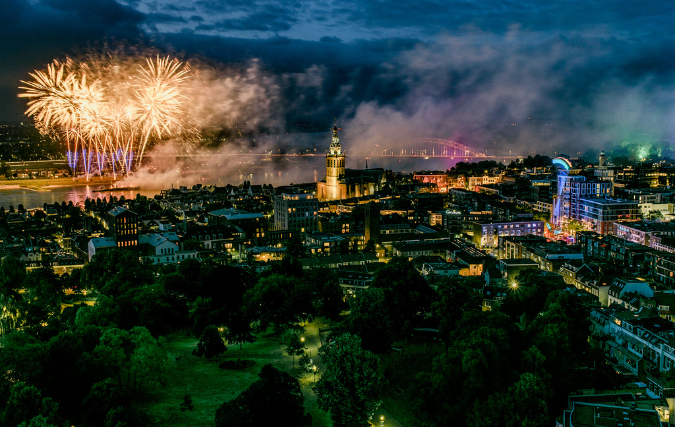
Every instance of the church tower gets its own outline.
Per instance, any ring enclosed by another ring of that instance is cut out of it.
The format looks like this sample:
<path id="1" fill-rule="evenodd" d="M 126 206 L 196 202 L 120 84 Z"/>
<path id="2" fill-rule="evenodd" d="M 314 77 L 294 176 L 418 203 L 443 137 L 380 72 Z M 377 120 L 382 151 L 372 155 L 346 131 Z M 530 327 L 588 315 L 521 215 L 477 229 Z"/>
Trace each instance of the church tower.
<path id="1" fill-rule="evenodd" d="M 345 175 L 345 156 L 342 150 L 338 136 L 338 129 L 336 124 L 333 128 L 333 134 L 330 146 L 326 156 L 326 175 L 325 179 L 326 183 L 326 199 L 331 200 L 338 200 L 345 197 L 340 192 L 339 180 Z"/>

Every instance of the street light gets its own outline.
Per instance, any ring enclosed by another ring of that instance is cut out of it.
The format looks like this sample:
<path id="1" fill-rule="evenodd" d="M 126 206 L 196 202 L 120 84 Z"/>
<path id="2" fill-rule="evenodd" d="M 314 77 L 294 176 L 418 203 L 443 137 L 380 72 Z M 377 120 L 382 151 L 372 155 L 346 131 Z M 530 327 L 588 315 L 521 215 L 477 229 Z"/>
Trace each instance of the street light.
<path id="1" fill-rule="evenodd" d="M 383 414 L 380 418 L 380 426 L 383 427 L 384 425 L 384 420 L 385 418 Z"/>
<path id="2" fill-rule="evenodd" d="M 314 384 L 316 384 L 316 376 L 317 366 L 315 365 L 313 365 L 313 370 L 314 380 Z"/>

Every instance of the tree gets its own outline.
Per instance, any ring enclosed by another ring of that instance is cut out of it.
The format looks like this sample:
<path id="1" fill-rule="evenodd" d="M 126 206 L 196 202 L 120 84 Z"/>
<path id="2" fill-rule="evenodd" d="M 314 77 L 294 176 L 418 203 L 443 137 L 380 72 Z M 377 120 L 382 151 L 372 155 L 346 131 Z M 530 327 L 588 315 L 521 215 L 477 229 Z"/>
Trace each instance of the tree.
<path id="1" fill-rule="evenodd" d="M 197 345 L 195 353 L 198 357 L 204 356 L 206 359 L 210 359 L 214 357 L 217 357 L 224 353 L 227 349 L 221 337 L 217 327 L 209 324 L 204 330 Z"/>
<path id="2" fill-rule="evenodd" d="M 191 306 L 190 313 L 190 317 L 193 321 L 193 325 L 192 330 L 193 334 L 197 335 L 205 330 L 208 326 L 216 321 L 213 312 L 213 304 L 211 298 L 206 298 L 198 297 Z"/>
<path id="3" fill-rule="evenodd" d="M 247 313 L 246 314 L 242 308 L 236 312 L 227 320 L 225 332 L 225 337 L 229 343 L 239 344 L 241 350 L 243 343 L 247 342 L 251 343 L 255 341 L 255 338 L 252 333 L 253 329 L 251 325 L 251 320 Z"/>
<path id="4" fill-rule="evenodd" d="M 351 333 L 357 335 L 361 338 L 363 347 L 368 350 L 378 353 L 389 351 L 393 342 L 392 327 L 392 322 L 386 307 L 384 290 L 379 288 L 368 288 L 358 292 L 354 298 L 350 298 L 349 302 L 350 310 L 350 315 L 347 322 L 347 330 Z"/>
<path id="5" fill-rule="evenodd" d="M 306 253 L 306 250 L 300 237 L 294 236 L 296 237 L 291 238 L 287 244 L 287 248 L 286 252 L 288 257 L 295 258 L 303 257 Z"/>
<path id="6" fill-rule="evenodd" d="M 650 221 L 656 221 L 664 218 L 664 217 L 661 211 L 655 210 L 651 210 L 647 215 L 647 219 Z"/>
<path id="7" fill-rule="evenodd" d="M 0 162 L 0 175 L 5 177 L 9 177 L 11 173 L 11 169 L 4 160 L 3 162 Z"/>
<path id="8" fill-rule="evenodd" d="M 475 401 L 484 398 L 486 389 L 496 392 L 504 391 L 517 377 L 516 367 L 513 362 L 519 354 L 513 348 L 511 344 L 512 338 L 506 330 L 487 326 L 481 326 L 453 341 L 447 350 L 435 359 L 430 373 L 421 373 L 413 391 L 415 397 L 413 403 L 419 413 L 429 415 L 431 424 L 444 425 L 466 425 L 467 408 L 471 408 Z M 466 317 L 480 317 L 472 311 L 466 313 Z"/>
<path id="9" fill-rule="evenodd" d="M 181 402 L 180 407 L 181 412 L 190 411 L 194 410 L 194 404 L 192 398 L 189 394 L 185 394 L 183 397 L 183 401 Z"/>
<path id="10" fill-rule="evenodd" d="M 44 221 L 47 217 L 46 213 L 42 210 L 36 210 L 34 213 L 34 218 L 40 221 Z"/>
<path id="11" fill-rule="evenodd" d="M 109 412 L 118 407 L 128 407 L 131 402 L 129 393 L 122 389 L 117 385 L 116 381 L 111 378 L 106 378 L 105 380 L 95 383 L 91 388 L 90 392 L 84 400 L 82 407 L 85 413 L 86 419 L 90 425 L 105 425 L 106 418 Z"/>
<path id="12" fill-rule="evenodd" d="M 338 319 L 342 310 L 344 305 L 343 298 L 343 291 L 339 284 L 339 280 L 335 271 L 327 268 L 316 268 L 305 273 L 305 280 L 310 283 L 313 295 L 313 302 L 317 315 L 334 320 Z"/>
<path id="13" fill-rule="evenodd" d="M 439 328 L 439 333 L 446 343 L 450 343 L 450 335 L 464 314 L 470 311 L 481 311 L 481 299 L 478 293 L 462 279 L 447 279 L 439 282 L 437 290 L 440 297 L 433 305 L 434 313 L 440 319 Z"/>
<path id="14" fill-rule="evenodd" d="M 343 239 L 334 247 L 335 253 L 339 255 L 344 255 L 349 254 L 350 250 L 350 241 L 347 239 Z"/>
<path id="15" fill-rule="evenodd" d="M 269 276 L 261 278 L 254 288 L 246 292 L 245 299 L 248 312 L 252 313 L 252 317 L 258 319 L 260 328 L 264 329 L 271 325 L 278 327 L 285 326 L 291 326 L 314 315 L 314 310 L 311 300 L 311 289 L 308 283 L 294 277 L 290 277 L 277 274 L 273 274 Z"/>
<path id="16" fill-rule="evenodd" d="M 4 413 L 2 417 L 3 426 L 15 426 L 21 423 L 30 423 L 36 416 L 42 416 L 53 422 L 57 416 L 58 405 L 52 399 L 47 397 L 43 398 L 40 390 L 34 386 L 26 384 L 22 382 L 18 382 L 11 388 L 11 392 L 4 409 Z"/>
<path id="17" fill-rule="evenodd" d="M 395 258 L 382 269 L 378 271 L 371 287 L 382 288 L 385 292 L 386 307 L 394 324 L 392 329 L 396 335 L 402 335 L 404 323 L 413 321 L 426 313 L 430 312 L 432 303 L 437 296 L 428 283 L 413 266 L 411 262 L 401 258 Z"/>
<path id="18" fill-rule="evenodd" d="M 99 345 L 94 349 L 94 354 L 102 365 L 104 370 L 109 376 L 117 381 L 118 386 L 133 393 L 151 391 L 157 389 L 163 380 L 163 376 L 166 370 L 166 356 L 160 346 L 162 342 L 152 337 L 148 330 L 142 327 L 135 327 L 129 331 L 113 328 L 106 329 L 101 336 Z"/>
<path id="19" fill-rule="evenodd" d="M 194 240 L 190 239 L 191 240 L 187 240 L 182 243 L 182 250 L 203 250 L 204 248 L 203 242 L 198 240 Z"/>
<path id="20" fill-rule="evenodd" d="M 31 419 L 30 421 L 21 423 L 18 427 L 56 427 L 55 425 L 49 422 L 49 419 L 41 415 L 37 415 L 37 416 Z"/>
<path id="21" fill-rule="evenodd" d="M 295 365 L 294 359 L 295 355 L 300 355 L 304 354 L 304 344 L 301 340 L 299 335 L 293 330 L 288 330 L 284 337 L 286 342 L 286 346 L 285 350 L 287 354 L 293 356 L 293 368 Z"/>
<path id="22" fill-rule="evenodd" d="M 488 397 L 487 402 L 475 402 L 473 412 L 469 415 L 467 424 L 471 427 L 503 426 L 508 427 L 536 427 L 551 424 L 547 402 L 551 395 L 550 390 L 541 378 L 535 374 L 527 372 L 521 375 L 518 381 L 505 392 L 494 393 Z"/>
<path id="23" fill-rule="evenodd" d="M 311 417 L 305 413 L 303 404 L 304 400 L 298 380 L 288 373 L 278 370 L 267 364 L 261 369 L 258 380 L 233 400 L 223 403 L 217 410 L 215 416 L 215 427 L 255 427 L 269 425 L 284 427 L 304 427 L 311 424 Z"/>
<path id="24" fill-rule="evenodd" d="M 23 299 L 20 305 L 21 313 L 20 323 L 22 327 L 27 329 L 36 328 L 39 332 L 45 323 L 47 323 L 51 316 L 60 314 L 63 291 L 62 284 L 59 278 L 54 272 L 52 268 L 47 268 L 43 267 L 32 271 L 25 278 L 23 287 L 27 290 L 28 297 Z"/>
<path id="25" fill-rule="evenodd" d="M 152 271 L 148 266 L 139 260 L 138 254 L 130 250 L 119 250 L 106 251 L 96 254 L 90 263 L 83 268 L 81 279 L 84 288 L 92 288 L 103 294 L 116 297 L 125 293 L 130 289 L 140 288 L 145 285 L 152 283 L 154 279 Z"/>
<path id="26" fill-rule="evenodd" d="M 319 406 L 323 409 L 329 411 L 334 425 L 338 427 L 363 427 L 381 402 L 378 399 L 383 377 L 377 372 L 378 364 L 377 356 L 361 347 L 361 339 L 357 336 L 349 334 L 343 334 L 331 342 L 320 347 L 319 352 L 325 365 L 325 370 L 316 386 Z"/>

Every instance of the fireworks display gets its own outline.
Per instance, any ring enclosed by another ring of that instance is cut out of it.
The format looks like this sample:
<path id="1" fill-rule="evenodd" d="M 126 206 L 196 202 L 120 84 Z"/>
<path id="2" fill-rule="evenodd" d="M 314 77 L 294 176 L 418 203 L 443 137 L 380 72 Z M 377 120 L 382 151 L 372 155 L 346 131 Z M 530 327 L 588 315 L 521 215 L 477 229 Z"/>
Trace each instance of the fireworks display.
<path id="1" fill-rule="evenodd" d="M 30 74 L 33 80 L 23 82 L 21 97 L 29 99 L 26 114 L 34 119 L 36 126 L 41 132 L 55 136 L 65 144 L 68 164 L 74 170 L 82 170 L 88 179 L 93 174 L 111 173 L 115 177 L 121 174 L 128 174 L 141 163 L 147 147 L 153 141 L 187 135 L 195 131 L 195 123 L 190 118 L 188 105 L 189 83 L 194 77 L 190 66 L 174 58 L 157 56 L 150 58 L 120 60 L 110 57 L 106 59 L 94 58 L 80 62 L 69 60 L 62 62 L 56 60 L 45 69 Z"/>

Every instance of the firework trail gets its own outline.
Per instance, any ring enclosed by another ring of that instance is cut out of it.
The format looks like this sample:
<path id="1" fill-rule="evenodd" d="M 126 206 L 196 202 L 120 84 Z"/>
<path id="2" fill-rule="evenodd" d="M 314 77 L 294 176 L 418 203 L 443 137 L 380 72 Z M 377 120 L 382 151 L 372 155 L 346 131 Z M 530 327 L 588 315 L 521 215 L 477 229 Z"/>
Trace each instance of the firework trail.
<path id="1" fill-rule="evenodd" d="M 76 62 L 70 59 L 64 62 L 55 61 L 45 69 L 30 73 L 32 80 L 22 82 L 20 97 L 28 99 L 27 115 L 35 120 L 37 128 L 42 132 L 60 138 L 67 148 L 66 157 L 71 168 L 76 169 L 80 164 L 88 180 L 92 174 L 92 168 L 94 161 L 99 174 L 109 171 L 115 176 L 122 171 L 127 174 L 140 165 L 147 147 L 151 142 L 192 132 L 195 120 L 191 119 L 185 102 L 186 84 L 191 77 L 190 67 L 174 58 L 164 57 L 120 60 L 110 56 L 104 59 L 94 57 L 84 62 Z"/>

